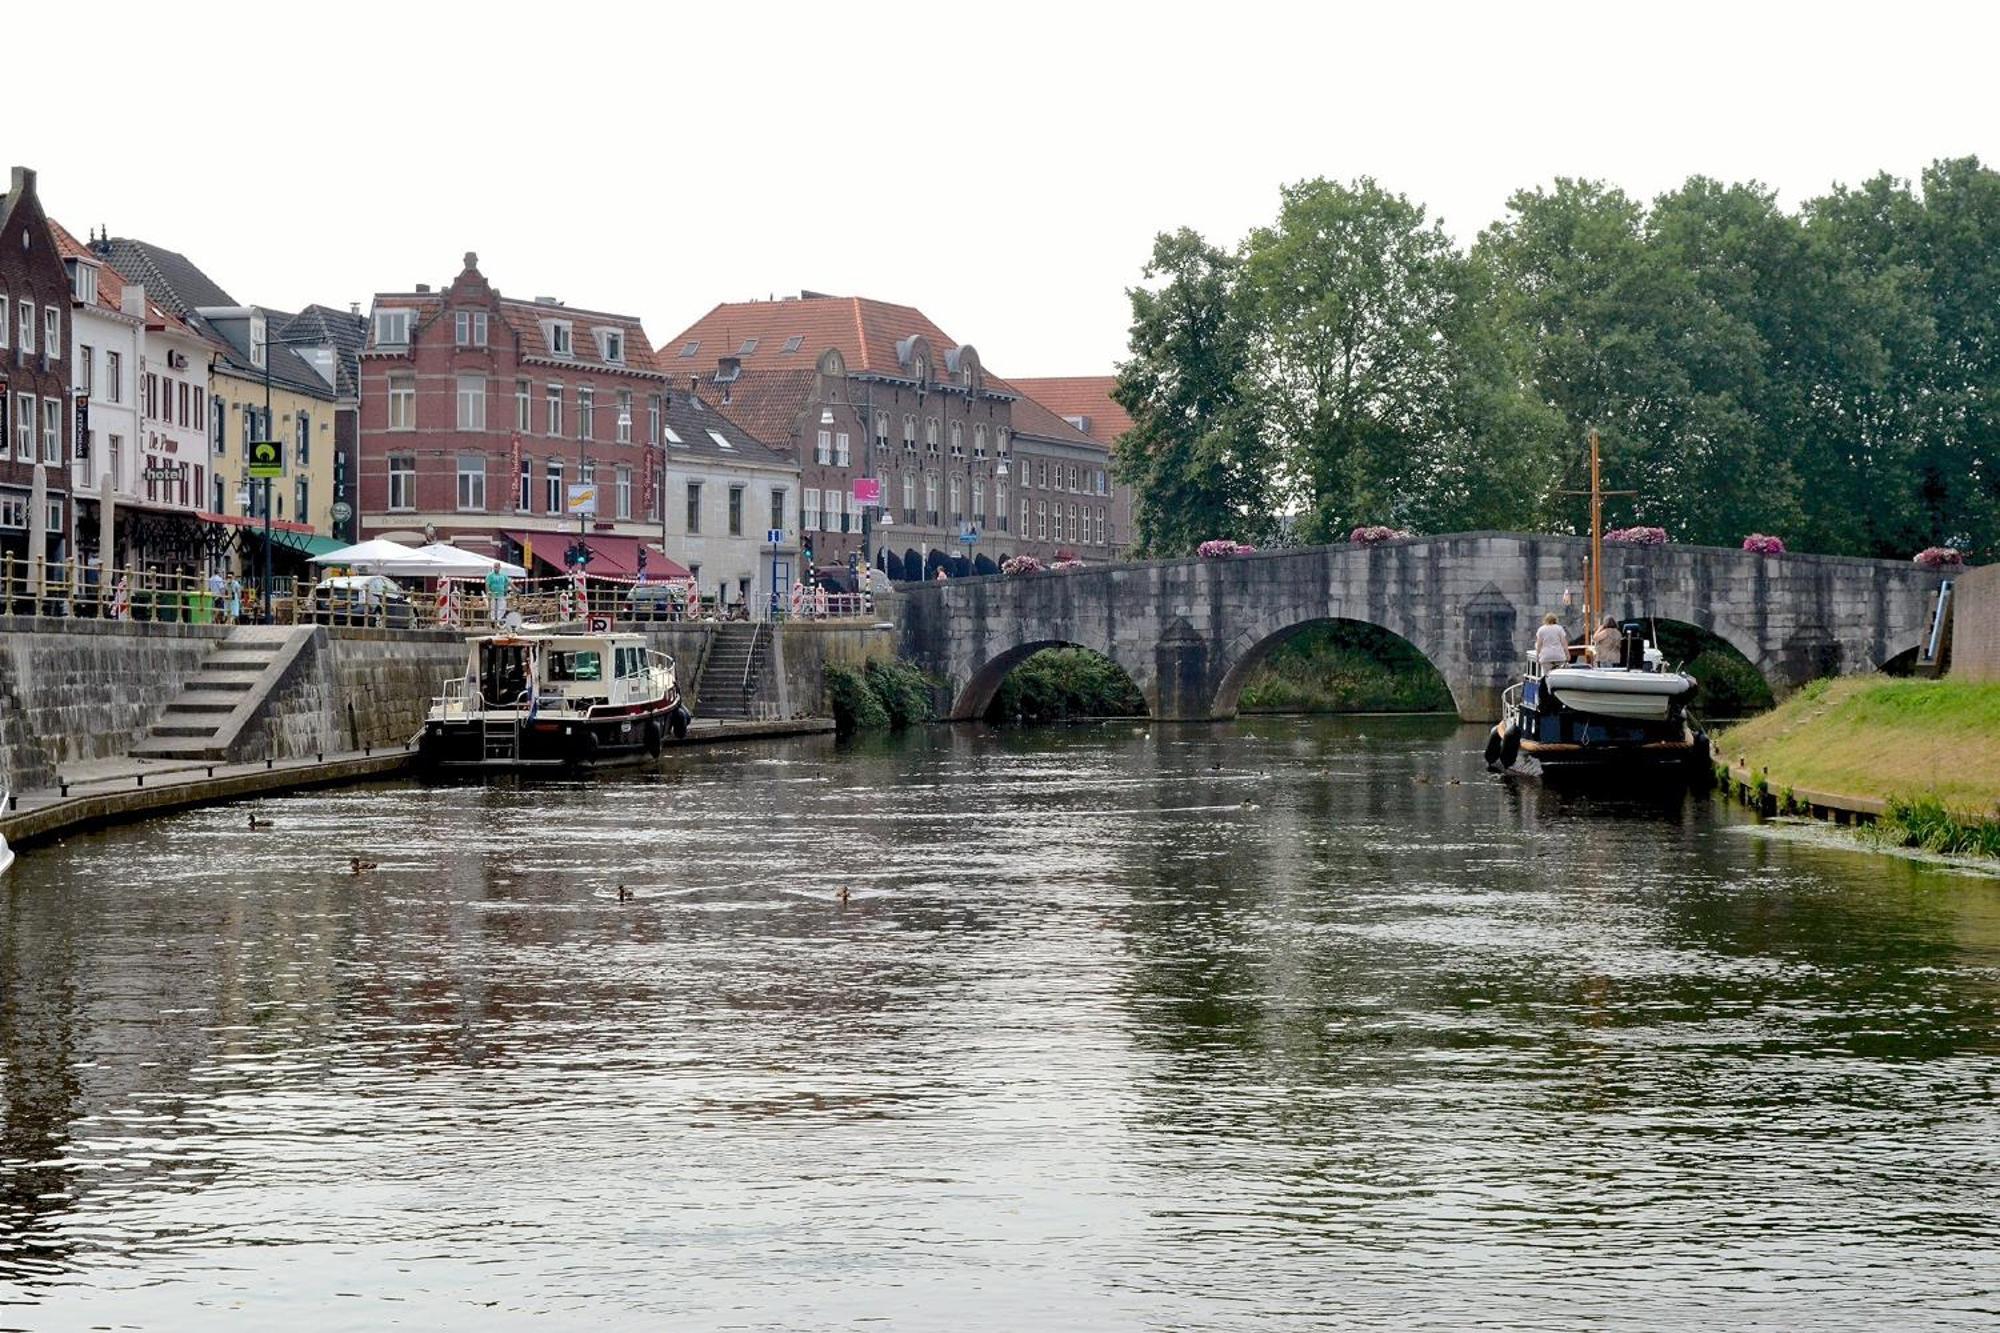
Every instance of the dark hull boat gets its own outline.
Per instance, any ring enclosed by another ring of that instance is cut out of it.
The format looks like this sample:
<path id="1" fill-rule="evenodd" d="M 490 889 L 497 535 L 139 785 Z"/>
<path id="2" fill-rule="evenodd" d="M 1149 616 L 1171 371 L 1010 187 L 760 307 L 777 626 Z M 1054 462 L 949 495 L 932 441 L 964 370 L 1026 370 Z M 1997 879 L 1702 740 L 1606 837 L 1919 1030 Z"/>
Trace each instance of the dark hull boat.
<path id="1" fill-rule="evenodd" d="M 419 765 L 429 771 L 573 769 L 636 762 L 659 755 L 668 737 L 684 739 L 692 717 L 679 692 L 674 659 L 649 649 L 643 636 L 632 634 L 528 634 L 484 635 L 471 639 L 465 675 L 446 682 L 418 737 Z"/>
<path id="2" fill-rule="evenodd" d="M 1699 683 L 1689 674 L 1661 669 L 1657 652 L 1648 645 L 1640 649 L 1639 665 L 1632 667 L 1552 666 L 1545 670 L 1531 665 L 1528 674 L 1505 692 L 1502 719 L 1489 734 L 1485 754 L 1490 766 L 1556 775 L 1569 772 L 1615 775 L 1705 776 L 1709 771 L 1709 740 L 1689 708 Z"/>

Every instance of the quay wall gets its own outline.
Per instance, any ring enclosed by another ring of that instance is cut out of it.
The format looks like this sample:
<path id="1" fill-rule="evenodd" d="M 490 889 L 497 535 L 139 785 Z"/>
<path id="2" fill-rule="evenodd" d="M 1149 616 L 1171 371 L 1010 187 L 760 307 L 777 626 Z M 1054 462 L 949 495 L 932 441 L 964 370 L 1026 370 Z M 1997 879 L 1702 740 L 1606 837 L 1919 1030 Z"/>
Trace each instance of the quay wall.
<path id="1" fill-rule="evenodd" d="M 0 616 L 0 773 L 14 792 L 56 787 L 62 773 L 79 763 L 125 757 L 230 631 L 218 626 Z M 465 636 L 456 632 L 324 627 L 313 630 L 240 742 L 240 758 L 286 761 L 361 749 L 400 746 L 415 733 L 443 682 L 463 668 Z M 825 714 L 823 668 L 832 661 L 855 665 L 896 654 L 896 632 L 887 626 L 799 623 L 781 626 L 766 663 L 765 694 L 785 717 Z M 649 628 L 651 646 L 675 656 L 683 689 L 693 696 L 714 634 L 712 626 L 674 625 Z"/>
<path id="2" fill-rule="evenodd" d="M 1969 681 L 2000 681 L 2000 565 L 1990 565 L 1966 571 L 1954 582 L 1949 673 L 1951 678 Z"/>
<path id="3" fill-rule="evenodd" d="M 14 791 L 54 786 L 61 765 L 123 756 L 144 737 L 154 720 L 228 631 L 217 626 L 0 616 L 0 772 Z"/>

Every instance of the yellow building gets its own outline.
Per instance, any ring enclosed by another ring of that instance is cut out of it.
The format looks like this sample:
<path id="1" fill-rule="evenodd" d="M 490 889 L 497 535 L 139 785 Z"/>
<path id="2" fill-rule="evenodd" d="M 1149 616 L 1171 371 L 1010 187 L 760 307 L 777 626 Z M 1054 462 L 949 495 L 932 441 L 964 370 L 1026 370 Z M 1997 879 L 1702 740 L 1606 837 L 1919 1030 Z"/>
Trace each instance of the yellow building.
<path id="1" fill-rule="evenodd" d="M 218 347 L 211 374 L 211 513 L 262 518 L 261 493 L 251 491 L 247 472 L 252 441 L 267 438 L 279 442 L 285 475 L 271 483 L 271 518 L 279 521 L 308 524 L 318 535 L 332 535 L 334 526 L 336 394 L 334 384 L 269 330 L 264 310 L 254 307 L 202 307 L 190 318 Z"/>

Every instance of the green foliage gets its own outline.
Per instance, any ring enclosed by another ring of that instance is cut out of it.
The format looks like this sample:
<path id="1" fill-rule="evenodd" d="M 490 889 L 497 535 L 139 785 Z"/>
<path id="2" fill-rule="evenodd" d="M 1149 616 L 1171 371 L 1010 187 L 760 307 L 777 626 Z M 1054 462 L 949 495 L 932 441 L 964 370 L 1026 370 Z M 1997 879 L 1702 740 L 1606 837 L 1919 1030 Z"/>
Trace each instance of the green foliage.
<path id="1" fill-rule="evenodd" d="M 1428 712 L 1453 710 L 1449 689 L 1433 667 L 1410 644 L 1390 632 L 1359 622 L 1342 621 L 1308 626 L 1272 650 L 1253 670 L 1238 699 L 1242 711 L 1293 712 Z"/>
<path id="2" fill-rule="evenodd" d="M 1891 797 L 1886 814 L 1872 827 L 1872 836 L 1891 845 L 1917 848 L 1936 853 L 2000 857 L 2000 821 L 1964 818 L 1954 813 L 1936 796 Z"/>
<path id="3" fill-rule="evenodd" d="M 900 729 L 933 721 L 933 684 L 929 677 L 913 666 L 897 660 L 872 659 L 867 662 L 864 673 L 865 684 L 881 706 L 892 729 Z"/>
<path id="4" fill-rule="evenodd" d="M 844 665 L 829 662 L 824 669 L 824 680 L 827 699 L 835 720 L 837 734 L 848 735 L 860 730 L 875 730 L 889 726 L 889 714 L 866 680 L 864 674 Z"/>
<path id="5" fill-rule="evenodd" d="M 1347 185 L 1312 179 L 1283 189 L 1276 217 L 1228 251 L 1187 230 L 1161 236 L 1133 302 L 1132 352 L 1116 394 L 1138 423 L 1119 445 L 1119 472 L 1137 491 L 1139 540 L 1149 554 L 1182 553 L 1209 535 L 1271 542 L 1269 514 L 1295 515 L 1298 536 L 1326 540 L 1363 521 L 1437 531 L 1481 526 L 1583 531 L 1581 439 L 1600 429 L 1611 483 L 1639 494 L 1610 513 L 1614 525 L 1661 524 L 1682 541 L 1734 546 L 1750 531 L 1782 534 L 1793 549 L 1901 558 L 1945 542 L 1992 560 L 2000 547 L 2000 174 L 1968 158 L 1933 163 L 1916 186 L 1884 175 L 1783 212 L 1769 188 L 1694 177 L 1646 204 L 1600 181 L 1566 180 L 1514 195 L 1504 216 L 1461 253 L 1416 204 L 1365 179 Z"/>
<path id="6" fill-rule="evenodd" d="M 1243 325 L 1236 312 L 1239 263 L 1186 229 L 1158 237 L 1143 278 L 1153 285 L 1132 288 L 1131 358 L 1121 366 L 1113 396 L 1133 416 L 1134 426 L 1117 442 L 1113 470 L 1134 489 L 1136 542 L 1139 553 L 1156 556 L 1189 554 L 1202 540 L 1225 536 L 1247 541 L 1263 537 L 1270 496 L 1271 456 L 1262 439 L 1259 418 L 1245 391 L 1249 360 Z"/>
<path id="7" fill-rule="evenodd" d="M 1142 716 L 1147 712 L 1144 699 L 1125 672 L 1102 655 L 1079 648 L 1050 648 L 1036 653 L 1017 666 L 1004 680 L 986 714 L 987 721 L 1051 721 L 1077 717 Z"/>

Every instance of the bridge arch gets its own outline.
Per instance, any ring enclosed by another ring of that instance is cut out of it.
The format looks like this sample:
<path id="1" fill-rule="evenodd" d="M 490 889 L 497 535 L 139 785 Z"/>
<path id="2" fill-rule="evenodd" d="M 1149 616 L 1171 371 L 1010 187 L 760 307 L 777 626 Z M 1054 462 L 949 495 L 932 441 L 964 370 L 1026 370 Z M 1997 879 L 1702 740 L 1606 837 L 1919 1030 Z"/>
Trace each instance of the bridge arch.
<path id="1" fill-rule="evenodd" d="M 1348 624 L 1366 626 L 1404 643 L 1432 668 L 1443 685 L 1454 710 L 1463 714 L 1465 702 L 1462 690 L 1455 685 L 1447 663 L 1408 634 L 1374 620 L 1361 617 L 1306 614 L 1283 624 L 1265 620 L 1236 634 L 1222 653 L 1223 670 L 1211 702 L 1211 715 L 1219 719 L 1236 716 L 1241 693 L 1251 674 L 1285 643 L 1315 626 Z"/>
<path id="2" fill-rule="evenodd" d="M 1028 638 L 998 653 L 973 670 L 956 694 L 948 715 L 949 720 L 968 721 L 982 719 L 1008 675 L 1037 652 L 1054 648 L 1078 648 L 1102 656 L 1123 672 L 1146 701 L 1149 716 L 1155 709 L 1155 701 L 1149 678 L 1108 650 L 1109 645 L 1085 642 L 1075 638 L 1051 636 Z"/>

